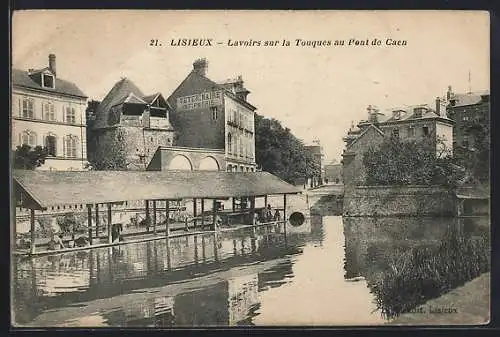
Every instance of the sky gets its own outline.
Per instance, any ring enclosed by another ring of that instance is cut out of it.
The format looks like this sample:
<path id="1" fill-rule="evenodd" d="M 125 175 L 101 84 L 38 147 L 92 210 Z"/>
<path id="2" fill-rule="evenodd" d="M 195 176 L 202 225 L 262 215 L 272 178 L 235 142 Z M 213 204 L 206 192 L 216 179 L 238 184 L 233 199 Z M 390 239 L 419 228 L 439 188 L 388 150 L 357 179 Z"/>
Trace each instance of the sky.
<path id="1" fill-rule="evenodd" d="M 48 66 L 48 53 L 57 54 L 57 76 L 74 82 L 92 99 L 101 100 L 119 79 L 127 76 L 146 94 L 160 92 L 167 98 L 192 69 L 193 61 L 204 56 L 209 63 L 207 76 L 216 82 L 242 75 L 245 85 L 251 92 L 248 99 L 261 115 L 278 119 L 308 145 L 317 138 L 323 147 L 326 162 L 340 161 L 344 145 L 342 138 L 352 124 L 367 117 L 366 106 L 376 104 L 381 110 L 399 106 L 432 103 L 436 97 L 445 95 L 449 84 L 457 94 L 472 91 L 489 90 L 489 17 L 487 12 L 447 11 L 155 11 L 122 10 L 118 11 L 52 10 L 52 11 L 15 11 L 12 21 L 12 66 L 19 69 L 40 68 Z M 214 39 L 213 47 L 170 46 L 170 40 L 180 38 Z M 296 39 L 315 41 L 331 40 L 331 46 L 296 46 Z M 261 40 L 261 46 L 228 46 L 229 41 Z M 290 46 L 264 47 L 264 40 L 290 40 Z M 404 46 L 388 46 L 385 41 L 389 39 L 407 41 Z M 349 45 L 349 39 L 368 41 L 369 45 Z M 335 40 L 344 40 L 344 46 L 334 46 Z M 374 38 L 382 41 L 380 46 L 371 45 Z M 154 38 L 161 46 L 149 46 Z"/>

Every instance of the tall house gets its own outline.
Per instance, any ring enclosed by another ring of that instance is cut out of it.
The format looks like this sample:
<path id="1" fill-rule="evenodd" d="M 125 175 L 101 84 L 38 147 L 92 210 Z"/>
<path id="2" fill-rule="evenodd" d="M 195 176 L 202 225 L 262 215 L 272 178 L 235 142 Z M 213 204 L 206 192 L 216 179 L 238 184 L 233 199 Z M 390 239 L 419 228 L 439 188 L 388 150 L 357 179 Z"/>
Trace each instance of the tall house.
<path id="1" fill-rule="evenodd" d="M 256 166 L 255 159 L 255 146 L 254 121 L 256 108 L 246 100 L 249 92 L 245 87 L 241 76 L 233 80 L 217 83 L 207 77 L 208 63 L 206 59 L 198 59 L 193 64 L 193 69 L 167 100 L 174 109 L 171 120 L 177 136 L 176 145 L 182 147 L 200 149 L 223 150 L 225 158 L 225 170 L 230 171 L 255 171 Z"/>
<path id="2" fill-rule="evenodd" d="M 489 91 L 481 92 L 474 92 L 463 94 L 459 94 L 453 93 L 452 88 L 448 88 L 447 96 L 448 104 L 446 108 L 448 117 L 454 121 L 453 140 L 453 147 L 455 151 L 459 148 L 472 149 L 474 148 L 474 136 L 475 128 L 469 127 L 475 124 L 490 124 L 490 95 Z"/>
<path id="3" fill-rule="evenodd" d="M 94 112 L 90 112 L 88 117 L 91 122 L 89 141 L 89 159 L 100 161 L 106 160 L 106 156 L 111 159 L 110 154 L 121 150 L 120 155 L 125 157 L 126 168 L 130 170 L 145 170 L 158 148 L 164 146 L 172 146 L 174 142 L 174 131 L 170 123 L 169 116 L 171 109 L 161 93 L 146 95 L 128 78 L 121 78 L 112 88 L 105 97 L 97 106 Z"/>
<path id="4" fill-rule="evenodd" d="M 87 163 L 86 134 L 86 123 L 85 112 L 87 104 L 87 97 L 74 83 L 57 77 L 56 66 L 56 58 L 55 54 L 50 54 L 48 67 L 36 70 L 32 69 L 26 71 L 12 68 L 12 150 L 25 143 L 32 147 L 39 146 L 46 147 L 48 152 L 45 162 L 39 169 L 46 170 L 83 170 Z"/>
<path id="5" fill-rule="evenodd" d="M 434 108 L 426 104 L 409 106 L 389 109 L 382 114 L 376 107 L 367 106 L 368 119 L 359 122 L 357 126 L 352 125 L 347 134 L 343 139 L 346 144 L 342 157 L 343 173 L 343 179 L 346 192 L 351 187 L 364 184 L 365 170 L 362 161 L 363 155 L 369 147 L 381 143 L 385 137 L 397 137 L 403 140 L 426 141 L 430 143 L 438 155 L 452 154 L 453 126 L 453 121 L 447 117 L 443 100 L 436 97 Z"/>

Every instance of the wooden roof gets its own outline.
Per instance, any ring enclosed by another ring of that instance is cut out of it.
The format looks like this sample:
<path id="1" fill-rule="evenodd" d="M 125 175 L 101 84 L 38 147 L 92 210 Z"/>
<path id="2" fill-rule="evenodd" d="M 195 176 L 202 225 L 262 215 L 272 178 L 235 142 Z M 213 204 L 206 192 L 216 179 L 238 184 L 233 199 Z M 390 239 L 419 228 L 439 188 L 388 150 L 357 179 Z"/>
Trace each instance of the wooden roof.
<path id="1" fill-rule="evenodd" d="M 203 171 L 90 171 L 73 172 L 61 171 L 13 170 L 13 176 L 15 192 L 22 201 L 20 206 L 33 209 L 44 209 L 48 207 L 61 205 L 107 203 L 131 200 L 157 200 L 189 198 L 217 198 L 270 195 L 275 194 L 293 194 L 300 193 L 299 189 L 294 186 L 267 172 L 237 172 Z"/>

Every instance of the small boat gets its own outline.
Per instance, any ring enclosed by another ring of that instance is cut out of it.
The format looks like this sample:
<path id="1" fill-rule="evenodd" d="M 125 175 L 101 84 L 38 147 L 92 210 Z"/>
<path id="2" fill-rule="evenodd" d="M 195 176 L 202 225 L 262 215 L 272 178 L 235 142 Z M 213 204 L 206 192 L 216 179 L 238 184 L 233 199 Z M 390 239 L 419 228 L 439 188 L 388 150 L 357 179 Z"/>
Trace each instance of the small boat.
<path id="1" fill-rule="evenodd" d="M 345 279 L 346 282 L 357 282 L 365 280 L 366 279 L 362 276 L 358 276 L 356 277 Z"/>

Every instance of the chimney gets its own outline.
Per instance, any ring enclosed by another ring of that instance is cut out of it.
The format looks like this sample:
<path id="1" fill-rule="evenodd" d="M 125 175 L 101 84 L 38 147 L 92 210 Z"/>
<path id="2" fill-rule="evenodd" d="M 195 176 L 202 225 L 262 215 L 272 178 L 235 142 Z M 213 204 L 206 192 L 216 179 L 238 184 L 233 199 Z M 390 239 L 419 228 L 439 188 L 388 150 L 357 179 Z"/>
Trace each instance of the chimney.
<path id="1" fill-rule="evenodd" d="M 49 68 L 56 76 L 56 55 L 54 54 L 49 54 Z"/>
<path id="2" fill-rule="evenodd" d="M 437 115 L 440 116 L 441 116 L 441 101 L 440 97 L 436 97 L 435 104 L 435 110 Z"/>
<path id="3" fill-rule="evenodd" d="M 202 76 L 206 76 L 207 75 L 208 65 L 208 61 L 204 58 L 199 58 L 201 59 L 197 59 L 193 64 L 193 70 Z"/>
<path id="4" fill-rule="evenodd" d="M 450 100 L 453 95 L 452 86 L 448 86 L 447 94 L 446 98 L 447 96 L 447 101 L 451 101 Z"/>

